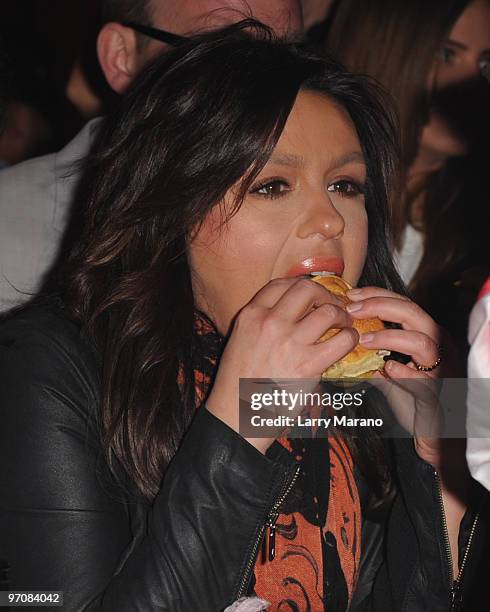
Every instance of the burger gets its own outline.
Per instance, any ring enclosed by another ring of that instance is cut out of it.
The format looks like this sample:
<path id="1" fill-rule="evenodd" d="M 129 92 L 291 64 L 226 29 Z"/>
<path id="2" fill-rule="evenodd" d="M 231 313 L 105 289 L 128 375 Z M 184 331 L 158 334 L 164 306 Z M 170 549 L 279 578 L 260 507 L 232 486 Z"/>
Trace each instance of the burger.
<path id="1" fill-rule="evenodd" d="M 330 366 L 322 373 L 322 379 L 359 378 L 369 378 L 377 371 L 383 370 L 386 356 L 390 354 L 389 350 L 370 349 L 358 344 L 355 348 L 341 359 Z M 322 285 L 342 301 L 344 309 L 350 302 L 346 294 L 352 287 L 347 281 L 333 274 L 325 273 L 313 273 L 311 277 L 313 281 Z M 384 326 L 383 322 L 377 318 L 355 319 L 352 326 L 361 334 L 383 330 Z M 319 340 L 319 342 L 325 341 L 340 332 L 340 329 L 329 329 Z"/>

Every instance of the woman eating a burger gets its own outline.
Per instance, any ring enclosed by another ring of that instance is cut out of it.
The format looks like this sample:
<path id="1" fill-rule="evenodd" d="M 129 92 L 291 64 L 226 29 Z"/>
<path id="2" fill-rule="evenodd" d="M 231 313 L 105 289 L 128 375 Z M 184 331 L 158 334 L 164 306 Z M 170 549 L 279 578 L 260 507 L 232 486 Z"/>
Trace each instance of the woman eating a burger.
<path id="1" fill-rule="evenodd" d="M 397 167 L 395 127 L 385 101 L 370 83 L 346 73 L 333 61 L 310 54 L 295 44 L 273 40 L 269 31 L 250 21 L 195 37 L 150 64 L 103 126 L 86 166 L 74 223 L 77 239 L 58 275 L 58 289 L 4 320 L 0 328 L 1 423 L 0 548 L 10 566 L 10 590 L 63 590 L 66 610 L 152 610 L 217 612 L 248 596 L 255 610 L 447 610 L 451 598 L 472 604 L 481 586 L 476 568 L 486 524 L 468 493 L 471 481 L 458 461 L 449 462 L 438 439 L 383 440 L 367 437 L 352 444 L 341 435 L 307 440 L 244 438 L 238 429 L 239 378 L 318 378 L 359 344 L 365 348 L 405 353 L 411 360 L 405 365 L 389 359 L 383 369 L 386 377 L 429 379 L 442 375 L 438 324 L 406 297 L 389 255 L 386 221 L 387 200 Z M 354 287 L 345 300 L 308 277 L 313 272 L 332 272 Z M 398 325 L 359 336 L 352 322 L 372 318 Z M 265 558 L 259 553 L 265 536 L 274 539 L 275 554 Z M 383 510 L 376 528 L 366 517 L 372 507 Z M 332 329 L 341 329 L 321 343 L 317 340 Z M 450 487 L 456 476 L 461 484 L 458 494 Z"/>

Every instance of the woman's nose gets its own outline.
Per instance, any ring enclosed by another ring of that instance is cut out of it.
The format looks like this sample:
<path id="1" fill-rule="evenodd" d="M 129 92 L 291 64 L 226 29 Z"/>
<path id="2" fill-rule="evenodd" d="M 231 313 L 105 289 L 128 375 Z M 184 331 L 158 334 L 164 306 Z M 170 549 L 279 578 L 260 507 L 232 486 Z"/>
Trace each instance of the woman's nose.
<path id="1" fill-rule="evenodd" d="M 342 237 L 345 227 L 345 222 L 343 217 L 332 203 L 326 192 L 322 195 L 317 195 L 309 202 L 299 225 L 297 234 L 299 238 L 307 238 L 311 236 L 316 235 L 324 239 L 338 239 Z"/>

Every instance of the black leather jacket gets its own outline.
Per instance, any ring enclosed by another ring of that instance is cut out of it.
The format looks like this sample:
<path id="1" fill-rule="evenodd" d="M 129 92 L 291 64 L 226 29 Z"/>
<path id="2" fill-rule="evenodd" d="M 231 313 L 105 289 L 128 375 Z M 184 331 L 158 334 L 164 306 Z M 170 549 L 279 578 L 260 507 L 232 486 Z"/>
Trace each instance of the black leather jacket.
<path id="1" fill-rule="evenodd" d="M 253 589 L 253 565 L 269 514 L 279 504 L 298 468 L 284 447 L 274 443 L 265 456 L 205 409 L 199 410 L 166 474 L 160 492 L 150 507 L 127 479 L 124 490 L 110 477 L 101 449 L 98 421 L 100 379 L 97 356 L 75 326 L 56 311 L 34 306 L 0 325 L 0 557 L 7 561 L 10 590 L 63 590 L 65 610 L 217 612 Z M 395 451 L 400 488 L 385 524 L 381 527 L 367 521 L 363 528 L 363 553 L 361 577 L 354 610 L 432 612 L 450 610 L 450 581 L 437 481 L 433 468 L 416 457 L 411 440 L 397 441 Z M 461 525 L 461 549 L 465 551 L 472 528 L 472 543 L 463 570 L 461 610 L 487 610 L 489 606 L 477 598 L 488 592 L 483 576 L 489 576 L 488 538 L 488 504 L 482 490 Z M 475 511 L 480 512 L 474 528 Z"/>

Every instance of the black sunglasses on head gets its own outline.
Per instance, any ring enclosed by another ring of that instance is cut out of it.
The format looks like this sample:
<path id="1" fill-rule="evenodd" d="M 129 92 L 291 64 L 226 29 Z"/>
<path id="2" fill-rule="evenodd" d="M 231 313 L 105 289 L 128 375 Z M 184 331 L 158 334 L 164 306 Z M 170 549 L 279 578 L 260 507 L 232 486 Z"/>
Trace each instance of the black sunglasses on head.
<path id="1" fill-rule="evenodd" d="M 178 46 L 187 40 L 185 36 L 177 35 L 160 29 L 131 22 L 122 23 L 123 26 L 128 27 L 146 36 L 173 46 Z"/>

